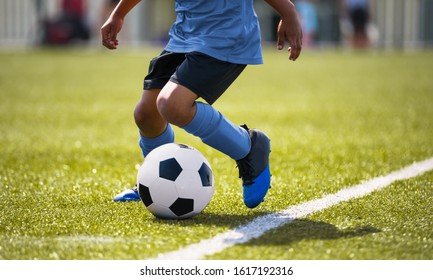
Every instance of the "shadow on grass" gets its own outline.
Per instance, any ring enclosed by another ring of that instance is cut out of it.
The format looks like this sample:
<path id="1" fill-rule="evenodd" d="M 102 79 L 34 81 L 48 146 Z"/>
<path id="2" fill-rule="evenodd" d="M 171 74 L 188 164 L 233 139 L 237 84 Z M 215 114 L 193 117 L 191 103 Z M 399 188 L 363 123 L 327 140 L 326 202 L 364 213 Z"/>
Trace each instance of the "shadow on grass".
<path id="1" fill-rule="evenodd" d="M 227 214 L 205 213 L 201 213 L 193 218 L 181 220 L 168 220 L 153 218 L 153 222 L 158 223 L 167 224 L 171 224 L 179 226 L 191 227 L 198 226 L 226 227 L 233 228 L 247 223 L 251 221 L 255 218 L 270 213 L 261 211 L 254 211 L 254 212 L 243 214 Z"/>
<path id="2" fill-rule="evenodd" d="M 276 245 L 286 245 L 298 242 L 304 240 L 328 240 L 357 237 L 379 232 L 380 230 L 371 226 L 366 226 L 344 229 L 340 229 L 333 225 L 325 222 L 306 219 L 298 219 L 289 221 L 285 224 L 266 232 L 262 235 L 243 244 L 247 246 Z M 171 224 L 184 227 L 193 227 L 197 226 L 212 227 L 225 227 L 237 231 L 239 227 L 247 224 L 256 218 L 270 213 L 262 212 L 252 212 L 248 214 L 223 214 L 203 213 L 191 219 L 179 220 L 167 220 L 155 219 L 152 221 L 156 223 Z M 245 229 L 243 228 L 238 231 L 243 234 Z"/>
<path id="3" fill-rule="evenodd" d="M 326 222 L 309 220 L 307 219 L 299 219 L 272 230 L 259 237 L 244 244 L 249 246 L 276 245 L 287 245 L 299 242 L 303 240 L 331 240 L 343 238 L 349 238 L 363 236 L 374 233 L 380 232 L 380 230 L 371 226 L 366 226 L 344 229 L 339 229 L 335 226 Z"/>

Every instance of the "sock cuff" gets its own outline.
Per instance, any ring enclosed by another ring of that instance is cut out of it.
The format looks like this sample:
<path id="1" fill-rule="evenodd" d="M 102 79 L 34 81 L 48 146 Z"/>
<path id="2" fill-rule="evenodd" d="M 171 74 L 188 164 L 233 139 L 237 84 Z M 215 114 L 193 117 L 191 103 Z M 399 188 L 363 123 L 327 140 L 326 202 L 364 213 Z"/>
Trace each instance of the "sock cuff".
<path id="1" fill-rule="evenodd" d="M 251 142 L 248 132 L 247 132 L 242 128 L 233 124 L 218 111 L 210 105 L 196 101 L 197 110 L 193 120 L 187 125 L 183 127 L 185 131 L 200 138 L 204 143 L 214 148 L 236 160 L 240 159 L 246 156 L 250 150 Z"/>
<path id="2" fill-rule="evenodd" d="M 142 151 L 143 156 L 145 157 L 154 149 L 162 145 L 169 143 L 173 143 L 174 141 L 174 132 L 170 124 L 167 124 L 167 126 L 164 132 L 160 135 L 156 137 L 152 138 L 148 138 L 143 136 L 139 132 L 139 145 Z"/>

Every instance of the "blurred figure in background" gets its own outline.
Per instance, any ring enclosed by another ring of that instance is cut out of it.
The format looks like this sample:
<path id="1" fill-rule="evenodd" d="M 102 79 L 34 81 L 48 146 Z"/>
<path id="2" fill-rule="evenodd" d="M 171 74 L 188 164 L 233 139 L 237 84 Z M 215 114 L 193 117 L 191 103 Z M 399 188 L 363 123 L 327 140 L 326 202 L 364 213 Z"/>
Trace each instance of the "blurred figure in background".
<path id="1" fill-rule="evenodd" d="M 89 41 L 91 34 L 89 26 L 87 22 L 87 4 L 86 0 L 62 0 L 60 3 L 60 13 L 55 19 L 45 19 L 43 22 L 43 29 L 42 44 L 47 45 L 66 45 L 78 41 Z"/>
<path id="2" fill-rule="evenodd" d="M 367 48 L 370 47 L 370 40 L 368 34 L 368 26 L 370 18 L 369 5 L 369 0 L 342 0 L 342 13 L 344 18 L 348 18 L 351 24 L 352 30 L 350 39 L 352 47 L 359 49 Z"/>
<path id="3" fill-rule="evenodd" d="M 303 47 L 310 47 L 314 46 L 315 42 L 315 37 L 317 32 L 318 26 L 318 18 L 315 4 L 310 0 L 299 0 L 295 2 L 297 11 L 300 17 L 303 31 Z"/>

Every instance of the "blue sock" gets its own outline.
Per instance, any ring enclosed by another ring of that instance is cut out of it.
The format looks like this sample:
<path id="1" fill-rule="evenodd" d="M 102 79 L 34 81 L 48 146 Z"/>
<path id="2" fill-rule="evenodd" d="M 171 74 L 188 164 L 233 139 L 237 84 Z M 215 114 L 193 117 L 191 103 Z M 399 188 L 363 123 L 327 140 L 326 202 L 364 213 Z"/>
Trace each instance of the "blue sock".
<path id="1" fill-rule="evenodd" d="M 174 132 L 170 124 L 167 124 L 167 127 L 165 131 L 161 135 L 154 138 L 149 138 L 143 137 L 140 133 L 139 145 L 142 151 L 143 156 L 145 157 L 154 149 L 162 145 L 169 143 L 173 143 L 174 141 Z"/>
<path id="2" fill-rule="evenodd" d="M 233 124 L 218 111 L 208 104 L 196 102 L 197 108 L 196 114 L 191 122 L 183 128 L 185 131 L 198 137 L 206 144 L 231 157 L 232 159 L 237 160 L 244 158 L 249 153 L 251 146 L 251 140 L 247 131 L 240 127 Z"/>

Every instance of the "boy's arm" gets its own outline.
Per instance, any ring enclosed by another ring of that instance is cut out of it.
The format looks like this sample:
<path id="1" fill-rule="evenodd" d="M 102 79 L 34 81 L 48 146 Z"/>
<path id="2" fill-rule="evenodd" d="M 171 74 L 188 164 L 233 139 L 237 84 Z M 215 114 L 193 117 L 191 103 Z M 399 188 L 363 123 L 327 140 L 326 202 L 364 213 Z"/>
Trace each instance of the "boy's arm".
<path id="1" fill-rule="evenodd" d="M 111 14 L 107 20 L 101 28 L 102 44 L 109 49 L 116 49 L 118 44 L 117 35 L 120 31 L 123 25 L 124 20 L 125 16 L 142 0 L 121 0 L 118 4 L 114 9 Z"/>
<path id="2" fill-rule="evenodd" d="M 277 44 L 279 50 L 283 49 L 285 41 L 286 40 L 289 42 L 290 46 L 288 50 L 290 54 L 289 59 L 295 61 L 299 56 L 301 51 L 302 45 L 302 30 L 300 21 L 294 5 L 290 0 L 264 0 L 281 16 L 281 20 L 278 27 L 278 40 Z"/>

